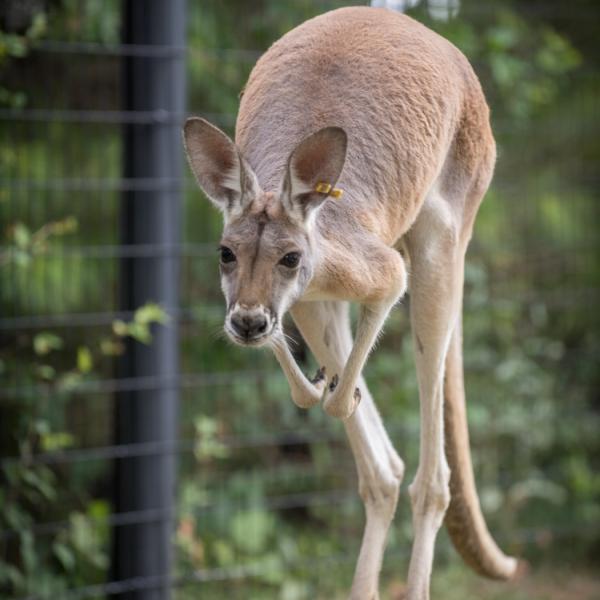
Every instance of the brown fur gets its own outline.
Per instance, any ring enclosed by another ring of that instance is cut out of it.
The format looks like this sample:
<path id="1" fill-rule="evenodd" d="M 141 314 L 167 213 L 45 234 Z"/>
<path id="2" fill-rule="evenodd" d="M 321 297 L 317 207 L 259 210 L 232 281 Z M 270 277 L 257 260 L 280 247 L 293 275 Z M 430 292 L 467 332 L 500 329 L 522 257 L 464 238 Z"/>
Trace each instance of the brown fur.
<path id="1" fill-rule="evenodd" d="M 487 107 L 476 78 L 464 57 L 454 46 L 410 18 L 380 9 L 348 8 L 331 12 L 306 22 L 278 40 L 258 62 L 246 86 L 237 122 L 236 142 L 266 190 L 276 190 L 282 179 L 286 157 L 303 137 L 327 124 L 344 128 L 349 137 L 346 164 L 338 185 L 347 193 L 340 205 L 329 201 L 320 213 L 320 228 L 326 236 L 334 236 L 341 223 L 360 223 L 389 245 L 393 245 L 410 227 L 418 212 L 424 194 L 442 170 L 449 146 L 455 141 L 454 154 L 465 159 L 464 173 L 473 173 L 473 164 L 481 159 L 476 146 L 494 145 L 491 135 L 481 140 L 481 123 L 487 123 Z"/>
<path id="2" fill-rule="evenodd" d="M 381 247 L 380 242 L 393 247 L 415 221 L 426 191 L 440 175 L 441 191 L 462 218 L 456 229 L 463 248 L 468 241 L 479 204 L 491 178 L 495 159 L 495 147 L 489 124 L 489 112 L 477 78 L 465 58 L 454 46 L 410 18 L 381 10 L 349 8 L 335 11 L 308 21 L 276 42 L 257 64 L 246 86 L 237 122 L 237 143 L 265 189 L 276 190 L 282 178 L 285 158 L 305 135 L 327 125 L 337 125 L 348 133 L 348 150 L 344 170 L 337 185 L 346 191 L 342 202 L 327 201 L 320 211 L 318 223 L 328 261 L 316 271 L 311 287 L 327 292 L 343 290 L 345 298 L 365 301 L 379 297 L 388 286 L 386 274 L 395 272 L 389 266 L 395 259 Z M 455 491 L 449 514 L 452 536 L 467 561 L 479 571 L 494 576 L 494 546 L 479 511 L 475 487 L 471 484 L 460 495 Z M 459 451 L 448 448 L 454 483 L 461 472 L 471 473 L 467 444 Z M 348 233 L 360 223 L 362 231 L 360 249 Z M 452 400 L 462 402 L 459 392 L 448 397 L 448 411 L 452 413 Z M 474 515 L 472 519 L 455 519 L 459 515 Z M 455 369 L 451 368 L 449 377 L 458 377 Z M 486 544 L 475 542 L 485 536 Z"/>
<path id="3" fill-rule="evenodd" d="M 355 386 L 371 344 L 388 311 L 405 290 L 409 260 L 419 305 L 412 322 L 422 328 L 415 336 L 422 378 L 421 402 L 426 401 L 421 447 L 428 455 L 411 489 L 414 516 L 441 519 L 449 500 L 446 494 L 446 466 L 432 450 L 444 435 L 436 430 L 437 384 L 428 363 L 444 363 L 446 329 L 451 332 L 461 304 L 462 264 L 477 210 L 492 177 L 496 150 L 489 123 L 489 111 L 478 80 L 466 58 L 450 43 L 407 16 L 381 9 L 356 7 L 336 10 L 305 22 L 278 40 L 257 63 L 243 91 L 236 129 L 236 145 L 224 143 L 210 125 L 197 124 L 197 138 L 187 140 L 189 159 L 202 187 L 214 188 L 213 199 L 228 215 L 222 241 L 239 257 L 235 267 L 222 265 L 223 285 L 230 304 L 265 307 L 279 317 L 282 309 L 273 299 L 286 298 L 286 309 L 299 301 L 356 301 L 363 305 L 355 344 L 330 403 L 323 402 L 326 412 L 346 418 L 354 411 L 362 393 Z M 474 488 L 466 428 L 459 334 L 455 328 L 446 362 L 446 453 L 452 472 L 448 525 L 453 539 L 467 562 L 489 577 L 509 577 L 514 569 L 513 561 L 503 555 L 487 532 Z M 289 351 L 281 343 L 275 351 L 292 387 L 292 396 L 298 405 L 307 407 L 319 402 L 321 389 L 314 388 L 291 361 Z M 412 569 L 412 597 L 424 597 L 428 570 L 427 551 L 421 550 Z M 319 180 L 341 188 L 345 194 L 338 202 L 312 190 Z M 294 273 L 281 267 L 282 254 L 298 250 L 304 259 Z M 318 347 L 304 309 L 293 308 Z M 217 162 L 227 171 L 222 179 L 211 171 Z M 205 159 L 216 143 L 217 161 Z M 423 537 L 432 525 L 420 526 L 419 536 Z M 357 400 L 348 412 L 347 396 Z M 231 182 L 231 173 L 240 178 L 240 185 Z M 367 408 L 374 423 L 379 417 Z M 362 396 L 371 402 L 364 386 Z M 388 459 L 396 461 L 390 449 Z"/>

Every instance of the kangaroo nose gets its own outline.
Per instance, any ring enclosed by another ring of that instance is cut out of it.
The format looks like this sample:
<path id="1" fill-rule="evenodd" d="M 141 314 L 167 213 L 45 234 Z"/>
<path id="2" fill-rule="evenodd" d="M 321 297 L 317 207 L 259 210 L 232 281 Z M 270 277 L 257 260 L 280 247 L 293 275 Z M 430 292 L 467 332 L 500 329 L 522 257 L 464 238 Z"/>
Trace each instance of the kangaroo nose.
<path id="1" fill-rule="evenodd" d="M 230 321 L 232 326 L 239 335 L 248 339 L 251 339 L 258 336 L 266 331 L 267 327 L 267 319 L 263 314 L 249 315 L 248 314 L 242 315 L 236 313 L 232 315 Z"/>

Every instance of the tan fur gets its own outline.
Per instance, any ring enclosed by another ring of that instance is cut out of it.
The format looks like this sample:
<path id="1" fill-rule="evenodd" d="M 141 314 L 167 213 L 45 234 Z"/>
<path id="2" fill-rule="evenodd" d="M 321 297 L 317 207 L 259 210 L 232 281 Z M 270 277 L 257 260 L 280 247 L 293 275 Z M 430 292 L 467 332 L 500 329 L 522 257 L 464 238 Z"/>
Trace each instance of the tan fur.
<path id="1" fill-rule="evenodd" d="M 428 189 L 440 172 L 466 103 L 479 104 L 479 110 L 487 110 L 474 75 L 460 52 L 446 41 L 411 19 L 384 10 L 353 8 L 334 11 L 306 22 L 277 41 L 258 62 L 245 88 L 236 128 L 236 142 L 265 189 L 277 189 L 283 174 L 285 159 L 299 140 L 323 126 L 335 125 L 344 129 L 349 137 L 349 150 L 343 174 L 337 185 L 347 192 L 342 204 L 329 203 L 323 209 L 320 220 L 322 230 L 332 235 L 340 224 L 359 222 L 391 246 L 410 227 L 424 198 L 423 191 Z"/>
<path id="2" fill-rule="evenodd" d="M 321 401 L 327 413 L 344 419 L 357 466 L 367 522 L 350 598 L 378 598 L 378 576 L 386 537 L 396 505 L 403 467 L 384 429 L 360 372 L 391 308 L 409 287 L 421 406 L 421 443 L 419 468 L 410 489 L 415 537 L 408 578 L 408 598 L 414 600 L 428 599 L 435 538 L 449 505 L 448 522 L 452 537 L 468 563 L 487 576 L 505 578 L 513 575 L 516 563 L 497 548 L 484 525 L 473 481 L 466 429 L 459 344 L 464 258 L 477 210 L 492 177 L 495 155 L 488 108 L 477 78 L 464 56 L 450 43 L 413 20 L 388 10 L 356 7 L 336 10 L 304 23 L 281 38 L 259 59 L 244 89 L 236 129 L 236 146 L 209 123 L 194 118 L 186 127 L 186 148 L 198 181 L 226 217 L 222 243 L 236 260 L 222 264 L 222 283 L 228 306 L 226 329 L 234 341 L 248 345 L 270 344 L 288 379 L 293 400 L 305 409 Z M 321 376 L 311 383 L 297 367 L 281 333 L 281 317 L 288 308 L 319 360 L 329 369 L 329 387 Z M 264 319 L 270 330 L 245 341 L 231 329 L 232 318 Z M 349 300 L 361 305 L 355 340 L 352 346 L 346 307 Z M 314 191 L 320 181 L 345 190 L 339 202 Z M 284 263 L 289 253 L 301 255 L 298 265 L 290 268 Z M 444 403 L 444 364 L 448 371 Z M 444 413 L 448 432 L 444 452 Z"/>

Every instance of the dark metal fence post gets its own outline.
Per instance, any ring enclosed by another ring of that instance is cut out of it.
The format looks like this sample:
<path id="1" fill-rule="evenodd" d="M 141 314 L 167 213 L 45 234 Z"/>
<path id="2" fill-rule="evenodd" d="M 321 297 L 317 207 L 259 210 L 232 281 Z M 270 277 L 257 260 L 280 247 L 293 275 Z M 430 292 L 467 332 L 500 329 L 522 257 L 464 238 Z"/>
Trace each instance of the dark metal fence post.
<path id="1" fill-rule="evenodd" d="M 113 576 L 119 580 L 150 577 L 160 583 L 155 588 L 129 592 L 123 596 L 129 600 L 166 600 L 170 595 L 168 580 L 171 568 L 176 465 L 175 454 L 168 446 L 177 440 L 178 391 L 177 387 L 178 361 L 177 311 L 178 307 L 178 246 L 180 242 L 181 184 L 181 155 L 180 122 L 185 106 L 185 0 L 148 0 L 144 2 L 125 0 L 124 5 L 124 43 L 147 46 L 138 53 L 129 51 L 124 63 L 124 106 L 127 111 L 143 112 L 143 119 L 132 118 L 124 130 L 124 176 L 128 184 L 123 196 L 121 242 L 126 245 L 151 244 L 156 248 L 152 255 L 123 259 L 121 265 L 121 309 L 130 312 L 148 302 L 157 302 L 165 308 L 171 319 L 168 325 L 153 328 L 153 342 L 148 346 L 130 341 L 120 367 L 120 376 L 126 378 L 150 378 L 148 389 L 119 393 L 116 414 L 117 444 L 165 442 L 165 453 L 119 459 L 116 464 L 115 481 L 115 507 L 117 512 L 149 511 L 146 522 L 117 527 L 114 535 Z"/>

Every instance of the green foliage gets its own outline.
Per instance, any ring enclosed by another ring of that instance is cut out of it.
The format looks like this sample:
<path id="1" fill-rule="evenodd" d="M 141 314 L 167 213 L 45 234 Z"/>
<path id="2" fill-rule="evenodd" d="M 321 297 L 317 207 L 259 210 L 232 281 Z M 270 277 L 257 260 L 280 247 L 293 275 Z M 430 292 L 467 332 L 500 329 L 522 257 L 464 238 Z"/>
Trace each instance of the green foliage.
<path id="1" fill-rule="evenodd" d="M 582 58 L 570 41 L 548 25 L 528 20 L 522 16 L 506 2 L 496 2 L 494 11 L 490 10 L 491 20 L 487 15 L 484 23 L 474 20 L 457 19 L 442 23 L 434 21 L 430 24 L 457 45 L 479 69 L 481 75 L 485 75 L 489 88 L 485 91 L 497 100 L 494 108 L 504 116 L 510 118 L 513 127 L 529 121 L 543 109 L 555 102 L 566 81 L 565 76 L 581 64 Z M 465 11 L 469 10 L 469 3 L 465 2 Z"/>
<path id="2" fill-rule="evenodd" d="M 169 322 L 169 316 L 161 306 L 154 303 L 146 303 L 144 306 L 140 307 L 134 312 L 134 316 L 131 322 L 127 323 L 121 320 L 115 320 L 113 323 L 113 333 L 120 338 L 129 336 L 138 341 L 145 344 L 151 343 L 152 339 L 150 326 L 155 323 L 164 325 Z"/>
<path id="3" fill-rule="evenodd" d="M 36 334 L 33 339 L 33 346 L 35 353 L 39 356 L 44 356 L 48 354 L 52 351 L 61 349 L 63 346 L 63 339 L 57 335 L 50 332 L 41 332 Z"/>
<path id="4" fill-rule="evenodd" d="M 42 254 L 47 251 L 49 240 L 74 233 L 77 229 L 78 224 L 76 219 L 71 216 L 60 220 L 47 223 L 33 233 L 25 223 L 15 222 L 7 231 L 7 243 L 0 252 L 0 266 L 13 263 L 18 267 L 26 267 L 36 255 Z"/>
<path id="5" fill-rule="evenodd" d="M 194 425 L 196 433 L 196 442 L 194 450 L 194 454 L 197 460 L 202 462 L 217 458 L 224 458 L 228 456 L 228 447 L 219 440 L 218 435 L 219 423 L 214 419 L 205 415 L 198 415 L 194 420 Z"/>
<path id="6" fill-rule="evenodd" d="M 78 346 L 74 354 L 74 364 L 67 367 L 63 356 L 71 353 L 63 337 L 51 331 L 34 332 L 28 339 L 31 352 L 23 364 L 23 356 L 2 355 L 3 376 L 8 378 L 18 369 L 27 376 L 32 386 L 32 400 L 19 407 L 11 434 L 15 456 L 5 461 L 0 469 L 0 480 L 3 484 L 0 494 L 0 531 L 9 530 L 9 536 L 0 553 L 0 591 L 17 595 L 33 594 L 42 598 L 50 598 L 69 588 L 101 581 L 108 568 L 108 528 L 106 521 L 109 510 L 107 502 L 89 498 L 89 478 L 71 476 L 70 489 L 66 490 L 59 474 L 51 467 L 31 461 L 34 454 L 59 452 L 77 445 L 77 435 L 65 429 L 66 424 L 45 414 L 44 407 L 37 402 L 35 382 L 51 383 L 59 395 L 77 388 L 84 379 L 97 375 L 94 370 L 104 361 L 122 353 L 124 349 L 123 341 L 128 337 L 148 345 L 152 342 L 151 325 L 167 325 L 169 317 L 162 307 L 154 303 L 147 303 L 136 310 L 130 322 L 120 321 L 113 323 L 113 333 L 104 333 L 100 340 Z M 29 269 L 37 258 L 43 257 L 56 237 L 76 231 L 76 222 L 72 217 L 59 221 L 47 223 L 34 233 L 20 221 L 7 229 L 7 243 L 0 257 L 0 268 Z M 52 535 L 34 537 L 32 527 L 38 520 L 51 520 L 53 515 L 56 520 L 67 519 L 69 525 Z M 68 497 L 75 491 L 80 500 L 75 507 Z M 65 405 L 58 409 L 59 417 L 64 418 Z"/>
<path id="7" fill-rule="evenodd" d="M 62 0 L 50 6 L 46 17 L 48 21 L 48 28 L 56 39 L 78 42 L 82 41 L 99 43 L 108 45 L 120 43 L 121 19 L 121 4 L 119 0 L 87 0 L 83 3 L 76 0 Z"/>
<path id="8" fill-rule="evenodd" d="M 46 33 L 47 29 L 47 21 L 45 13 L 38 13 L 33 16 L 32 22 L 24 35 L 11 34 L 0 30 L 0 65 L 9 58 L 22 58 L 26 56 L 32 44 Z"/>
<path id="9" fill-rule="evenodd" d="M 509 12 L 502 12 L 497 24 L 489 29 L 484 38 L 484 43 L 479 55 L 489 65 L 494 81 L 510 115 L 517 119 L 531 118 L 539 109 L 551 104 L 557 96 L 561 77 L 579 65 L 581 58 L 567 40 L 549 28 L 536 28 L 529 25 L 522 19 Z"/>
<path id="10" fill-rule="evenodd" d="M 12 59 L 23 58 L 27 56 L 33 44 L 45 34 L 47 30 L 46 14 L 42 13 L 38 13 L 34 17 L 31 24 L 24 35 L 11 34 L 0 30 L 0 70 Z M 10 90 L 3 85 L 0 85 L 0 107 L 5 107 L 15 109 L 23 108 L 26 104 L 27 100 L 26 94 L 22 91 Z"/>

